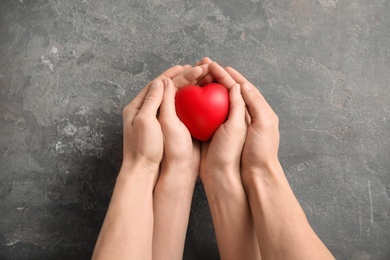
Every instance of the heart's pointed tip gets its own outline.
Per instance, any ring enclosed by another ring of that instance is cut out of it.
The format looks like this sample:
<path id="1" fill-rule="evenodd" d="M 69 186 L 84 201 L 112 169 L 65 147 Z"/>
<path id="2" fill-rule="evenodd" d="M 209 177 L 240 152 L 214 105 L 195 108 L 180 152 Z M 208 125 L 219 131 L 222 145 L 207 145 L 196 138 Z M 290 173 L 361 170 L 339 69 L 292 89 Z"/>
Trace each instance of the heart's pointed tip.
<path id="1" fill-rule="evenodd" d="M 211 137 L 203 138 L 202 137 L 198 138 L 194 136 L 192 137 L 199 141 L 204 142 L 210 141 L 211 139 Z"/>

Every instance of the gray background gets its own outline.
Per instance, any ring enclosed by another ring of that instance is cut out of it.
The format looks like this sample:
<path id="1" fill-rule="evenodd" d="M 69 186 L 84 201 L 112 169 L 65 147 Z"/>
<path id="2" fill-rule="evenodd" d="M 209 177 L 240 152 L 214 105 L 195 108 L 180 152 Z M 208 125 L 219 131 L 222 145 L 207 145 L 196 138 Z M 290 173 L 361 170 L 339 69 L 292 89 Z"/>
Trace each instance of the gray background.
<path id="1" fill-rule="evenodd" d="M 147 82 L 172 65 L 193 63 L 205 56 L 238 69 L 259 87 L 280 118 L 281 143 L 280 158 L 288 178 L 314 229 L 338 259 L 390 259 L 390 115 L 390 0 L 241 0 L 144 0 L 51 0 L 0 0 L 0 259 L 89 259 L 105 214 L 121 159 L 122 137 L 121 110 Z M 187 238 L 185 259 L 218 259 L 218 253 L 206 199 L 200 181 L 195 192 Z"/>

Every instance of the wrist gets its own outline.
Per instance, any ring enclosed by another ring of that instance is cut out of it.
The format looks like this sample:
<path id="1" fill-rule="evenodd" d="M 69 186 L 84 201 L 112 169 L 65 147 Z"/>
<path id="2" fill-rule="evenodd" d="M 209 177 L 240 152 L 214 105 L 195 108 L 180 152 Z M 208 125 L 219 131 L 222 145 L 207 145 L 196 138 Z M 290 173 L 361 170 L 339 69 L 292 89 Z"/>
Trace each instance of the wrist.
<path id="1" fill-rule="evenodd" d="M 254 199 L 258 199 L 265 208 L 272 209 L 277 209 L 284 211 L 291 209 L 294 211 L 295 206 L 299 207 L 294 194 L 279 162 L 272 164 L 270 164 L 266 167 L 247 169 L 242 171 L 242 177 L 243 185 L 249 200 Z"/>
<path id="2" fill-rule="evenodd" d="M 158 184 L 162 184 L 167 187 L 175 189 L 187 189 L 195 186 L 197 178 L 199 174 L 198 171 L 189 167 L 175 164 L 163 164 L 161 168 L 161 172 L 158 180 Z"/>
<path id="3" fill-rule="evenodd" d="M 217 194 L 222 196 L 234 193 L 239 190 L 243 190 L 243 186 L 239 170 L 239 168 L 230 167 L 212 168 L 208 167 L 207 170 L 202 170 L 201 175 L 201 180 L 207 194 Z"/>
<path id="4" fill-rule="evenodd" d="M 226 172 L 215 172 L 212 174 L 224 174 L 219 182 L 214 179 L 208 178 L 203 178 L 202 182 L 207 198 L 210 209 L 213 213 L 220 212 L 216 214 L 221 216 L 219 213 L 223 214 L 227 213 L 231 214 L 232 212 L 237 210 L 237 205 L 247 205 L 247 199 L 244 187 L 243 187 L 239 173 L 237 174 L 230 174 Z M 241 210 L 241 208 L 238 209 Z"/>
<path id="5" fill-rule="evenodd" d="M 261 214 L 263 219 L 268 219 L 268 221 L 272 221 L 277 215 L 277 223 L 286 223 L 285 226 L 294 226 L 293 223 L 297 226 L 302 226 L 307 220 L 305 215 L 299 203 L 294 194 L 279 162 L 275 162 L 264 167 L 248 169 L 242 171 L 242 176 L 244 188 L 251 205 L 258 205 L 261 209 L 259 214 Z"/>
<path id="6" fill-rule="evenodd" d="M 120 171 L 117 178 L 117 182 L 122 182 L 126 183 L 129 182 L 133 182 L 138 183 L 147 187 L 151 187 L 153 188 L 155 184 L 158 177 L 159 171 L 159 166 L 151 164 L 141 161 L 134 162 L 128 161 L 123 161 Z"/>
<path id="7" fill-rule="evenodd" d="M 255 184 L 259 182 L 271 183 L 278 182 L 278 180 L 285 179 L 285 176 L 280 162 L 277 160 L 268 163 L 253 167 L 245 167 L 245 165 L 242 165 L 241 170 L 242 181 L 245 188 L 249 188 Z"/>
<path id="8" fill-rule="evenodd" d="M 120 171 L 127 172 L 139 172 L 141 171 L 150 174 L 150 175 L 158 173 L 160 165 L 160 163 L 155 163 L 142 159 L 123 159 Z"/>

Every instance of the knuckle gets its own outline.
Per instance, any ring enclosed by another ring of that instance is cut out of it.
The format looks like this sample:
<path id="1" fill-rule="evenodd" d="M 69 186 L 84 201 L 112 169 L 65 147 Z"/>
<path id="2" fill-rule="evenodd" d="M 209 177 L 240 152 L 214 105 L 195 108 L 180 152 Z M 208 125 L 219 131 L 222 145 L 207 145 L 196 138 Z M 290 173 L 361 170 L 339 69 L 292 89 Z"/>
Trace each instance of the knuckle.
<path id="1" fill-rule="evenodd" d="M 122 110 L 122 114 L 123 118 L 127 117 L 127 116 L 130 112 L 131 109 L 130 105 L 125 106 Z"/>
<path id="2" fill-rule="evenodd" d="M 158 99 L 158 95 L 152 91 L 150 92 L 146 95 L 146 96 L 144 100 L 144 103 L 151 102 L 153 102 L 157 100 Z"/>
<path id="3" fill-rule="evenodd" d="M 149 118 L 145 116 L 141 115 L 137 115 L 139 116 L 136 116 L 134 120 L 133 125 L 142 129 L 146 129 L 149 124 Z"/>

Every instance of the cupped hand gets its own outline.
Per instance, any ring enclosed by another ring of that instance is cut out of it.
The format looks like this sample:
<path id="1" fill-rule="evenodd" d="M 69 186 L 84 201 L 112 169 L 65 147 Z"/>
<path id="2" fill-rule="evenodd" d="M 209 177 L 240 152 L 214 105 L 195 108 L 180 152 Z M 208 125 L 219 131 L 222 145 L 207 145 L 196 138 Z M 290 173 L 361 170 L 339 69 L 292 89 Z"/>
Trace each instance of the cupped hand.
<path id="1" fill-rule="evenodd" d="M 175 100 L 176 91 L 180 88 L 192 84 L 197 85 L 199 80 L 209 73 L 208 64 L 200 64 L 200 65 L 192 67 L 188 65 L 184 66 L 184 71 L 171 79 L 167 77 L 162 80 L 164 85 L 164 94 L 162 103 L 160 108 L 159 119 L 163 133 L 164 141 L 164 154 L 162 164 L 162 168 L 173 167 L 177 169 L 189 169 L 192 176 L 197 178 L 199 172 L 200 156 L 200 146 L 198 141 L 193 139 L 186 127 L 176 115 Z"/>
<path id="2" fill-rule="evenodd" d="M 232 78 L 240 84 L 241 84 L 242 94 L 250 117 L 246 139 L 242 155 L 242 171 L 261 169 L 265 167 L 270 167 L 278 162 L 279 132 L 278 128 L 279 122 L 278 117 L 257 88 L 238 72 L 232 68 L 228 67 L 226 70 Z"/>
<path id="3" fill-rule="evenodd" d="M 232 172 L 239 173 L 240 162 L 241 154 L 246 134 L 245 109 L 245 104 L 241 94 L 240 85 L 220 66 L 216 62 L 212 62 L 207 65 L 209 65 L 209 73 L 207 81 L 212 80 L 217 82 L 223 85 L 229 89 L 229 94 L 230 104 L 229 113 L 227 121 L 220 126 L 214 134 L 210 141 L 202 143 L 201 151 L 201 169 L 200 176 L 203 181 L 210 179 L 208 178 L 216 179 L 220 178 L 211 172 L 218 168 Z"/>
<path id="4" fill-rule="evenodd" d="M 123 126 L 124 130 L 123 143 L 123 157 L 122 168 L 128 168 L 138 164 L 142 165 L 157 173 L 159 165 L 161 161 L 163 153 L 163 136 L 161 126 L 157 119 L 158 110 L 163 100 L 164 88 L 162 78 L 175 78 L 179 80 L 183 77 L 182 73 L 190 68 L 187 66 L 178 66 L 170 68 L 158 77 L 146 85 L 142 90 L 123 110 Z"/>
<path id="5" fill-rule="evenodd" d="M 194 177 L 198 177 L 200 157 L 200 151 L 199 142 L 192 139 L 190 133 L 186 127 L 177 116 L 175 105 L 175 96 L 177 89 L 172 80 L 167 78 L 163 79 L 164 89 L 164 95 L 159 114 L 159 120 L 163 132 L 164 142 L 164 155 L 162 163 L 162 168 L 173 167 L 177 169 L 189 169 Z"/>
<path id="6" fill-rule="evenodd" d="M 245 103 L 242 96 L 240 86 L 221 66 L 207 58 L 201 61 L 209 65 L 209 73 L 202 78 L 202 82 L 205 84 L 215 81 L 223 85 L 229 89 L 229 99 L 230 103 L 228 119 L 217 130 L 209 142 L 202 143 L 201 152 L 201 166 L 200 177 L 204 186 L 212 217 L 217 239 L 219 251 L 222 259 L 261 259 L 254 230 L 253 221 L 247 198 L 241 177 L 240 168 L 241 155 L 247 132 L 246 111 Z M 232 239 L 237 237 L 241 239 Z"/>

